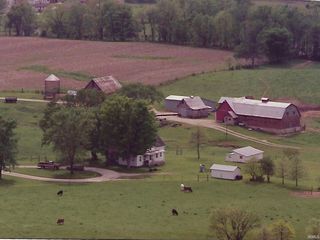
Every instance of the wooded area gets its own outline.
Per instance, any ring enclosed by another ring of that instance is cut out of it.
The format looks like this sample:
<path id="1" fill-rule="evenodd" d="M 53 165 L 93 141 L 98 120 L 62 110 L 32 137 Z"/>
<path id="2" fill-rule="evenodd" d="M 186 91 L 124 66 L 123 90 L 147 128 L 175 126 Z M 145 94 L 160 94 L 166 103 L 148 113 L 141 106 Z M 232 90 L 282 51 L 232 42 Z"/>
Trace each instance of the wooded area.
<path id="1" fill-rule="evenodd" d="M 250 64 L 255 65 L 255 59 L 262 55 L 267 56 L 271 62 L 279 62 L 292 57 L 301 57 L 316 60 L 320 60 L 320 6 L 315 3 L 307 4 L 305 8 L 300 8 L 282 5 L 272 6 L 258 6 L 253 4 L 248 0 L 162 0 L 137 9 L 129 5 L 106 0 L 106 1 L 91 0 L 84 4 L 61 4 L 46 8 L 44 12 L 39 15 L 26 3 L 14 6 L 7 14 L 4 23 L 7 35 L 30 36 L 36 32 L 44 37 L 112 41 L 143 41 L 160 42 L 185 45 L 191 45 L 200 47 L 236 50 L 236 56 L 252 60 Z"/>

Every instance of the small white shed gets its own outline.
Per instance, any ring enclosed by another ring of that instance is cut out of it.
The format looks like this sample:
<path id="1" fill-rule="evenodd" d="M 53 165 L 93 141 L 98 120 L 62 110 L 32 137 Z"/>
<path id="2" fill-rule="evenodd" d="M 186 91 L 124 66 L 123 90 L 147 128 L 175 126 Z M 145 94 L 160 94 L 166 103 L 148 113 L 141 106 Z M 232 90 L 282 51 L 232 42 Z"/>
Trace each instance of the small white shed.
<path id="1" fill-rule="evenodd" d="M 265 152 L 255 148 L 248 146 L 246 147 L 245 147 L 233 150 L 233 151 L 226 156 L 225 161 L 236 162 L 245 163 L 252 159 L 261 160 L 263 157 L 263 153 Z"/>
<path id="2" fill-rule="evenodd" d="M 241 172 L 239 167 L 235 166 L 223 165 L 218 164 L 214 164 L 210 167 L 211 175 L 212 177 L 216 178 L 232 180 L 235 180 L 237 176 L 241 176 Z"/>

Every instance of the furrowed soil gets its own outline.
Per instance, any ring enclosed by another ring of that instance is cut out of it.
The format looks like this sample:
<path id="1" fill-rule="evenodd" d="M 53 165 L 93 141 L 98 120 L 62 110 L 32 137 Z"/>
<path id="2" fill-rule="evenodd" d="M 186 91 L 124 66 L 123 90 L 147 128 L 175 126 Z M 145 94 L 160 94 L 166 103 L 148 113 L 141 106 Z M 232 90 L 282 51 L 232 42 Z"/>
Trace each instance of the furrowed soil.
<path id="1" fill-rule="evenodd" d="M 62 88 L 67 89 L 78 89 L 84 87 L 87 81 L 94 76 L 98 77 L 108 75 L 112 75 L 118 79 L 121 83 L 139 82 L 156 85 L 189 75 L 204 72 L 225 68 L 225 60 L 232 56 L 232 52 L 217 50 L 186 47 L 171 45 L 147 43 L 135 42 L 104 42 L 63 40 L 39 38 L 15 37 L 0 37 L 0 90 L 6 90 L 35 89 L 42 90 L 44 86 L 44 79 L 51 73 L 57 74 L 61 81 Z M 81 77 L 79 80 L 77 76 Z"/>

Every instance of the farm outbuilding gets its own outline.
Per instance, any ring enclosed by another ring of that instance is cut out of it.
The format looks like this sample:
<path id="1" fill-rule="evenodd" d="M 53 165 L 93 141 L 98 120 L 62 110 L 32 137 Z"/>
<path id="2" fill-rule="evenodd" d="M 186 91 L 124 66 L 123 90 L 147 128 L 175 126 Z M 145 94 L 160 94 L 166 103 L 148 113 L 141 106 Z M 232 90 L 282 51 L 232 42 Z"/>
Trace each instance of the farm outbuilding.
<path id="1" fill-rule="evenodd" d="M 224 179 L 233 180 L 237 179 L 237 176 L 241 176 L 241 172 L 239 167 L 235 166 L 223 165 L 218 164 L 214 164 L 210 167 L 211 175 L 213 178 L 217 178 Z"/>
<path id="2" fill-rule="evenodd" d="M 200 97 L 194 97 L 192 96 L 188 98 L 185 98 L 181 101 L 180 102 L 177 107 L 179 116 L 189 118 L 203 118 L 208 117 L 209 114 L 211 110 L 211 107 L 205 105 L 203 101 L 202 101 Z"/>
<path id="3" fill-rule="evenodd" d="M 60 90 L 60 79 L 53 74 L 50 74 L 45 80 L 45 85 L 44 98 L 47 99 L 52 99 L 56 97 L 56 94 L 59 94 Z"/>
<path id="4" fill-rule="evenodd" d="M 235 149 L 230 153 L 226 155 L 225 161 L 236 162 L 245 163 L 253 159 L 257 160 L 261 160 L 263 157 L 263 155 L 264 151 L 254 148 L 250 146 L 245 147 L 236 149 Z"/>
<path id="5" fill-rule="evenodd" d="M 174 112 L 178 112 L 178 105 L 183 99 L 188 98 L 190 97 L 186 96 L 181 96 L 175 95 L 171 95 L 165 98 L 164 106 L 165 104 L 165 109 L 168 111 Z"/>
<path id="6" fill-rule="evenodd" d="M 185 96 L 173 95 L 169 95 L 169 96 L 165 98 L 164 105 L 166 110 L 169 111 L 178 113 L 178 105 L 182 100 L 187 98 L 191 98 L 193 96 Z M 201 99 L 205 105 L 211 107 L 211 111 L 215 111 L 216 107 L 216 102 L 213 101 L 205 98 L 201 98 Z"/>
<path id="7" fill-rule="evenodd" d="M 300 121 L 301 115 L 299 110 L 293 103 L 275 102 L 271 101 L 267 98 L 262 98 L 259 100 L 249 99 L 245 97 L 237 98 L 223 97 L 218 101 L 219 105 L 216 112 L 216 121 L 234 125 L 238 125 L 257 130 L 278 134 L 286 134 L 298 132 L 302 130 Z"/>
<path id="8" fill-rule="evenodd" d="M 101 91 L 108 95 L 113 93 L 120 89 L 122 86 L 119 81 L 112 76 L 104 76 L 106 77 L 94 78 L 85 86 L 85 89 L 93 89 L 99 91 Z"/>

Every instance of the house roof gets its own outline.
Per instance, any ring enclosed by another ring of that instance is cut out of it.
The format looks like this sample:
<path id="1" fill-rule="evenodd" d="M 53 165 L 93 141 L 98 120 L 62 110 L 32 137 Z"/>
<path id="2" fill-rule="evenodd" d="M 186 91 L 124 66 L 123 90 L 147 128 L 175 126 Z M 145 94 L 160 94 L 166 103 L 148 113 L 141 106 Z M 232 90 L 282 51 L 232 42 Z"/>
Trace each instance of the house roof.
<path id="1" fill-rule="evenodd" d="M 211 107 L 205 105 L 201 98 L 199 96 L 195 96 L 195 97 L 186 98 L 181 101 L 184 101 L 189 108 L 193 110 L 207 109 L 211 109 Z"/>
<path id="2" fill-rule="evenodd" d="M 238 153 L 239 154 L 247 157 L 254 156 L 254 155 L 263 153 L 265 151 L 262 151 L 258 149 L 254 148 L 250 146 L 246 146 L 248 147 L 245 147 L 233 150 L 234 153 Z"/>
<path id="3" fill-rule="evenodd" d="M 114 92 L 121 88 L 123 86 L 118 82 L 120 81 L 116 80 L 113 76 L 103 76 L 105 77 L 93 78 L 92 80 L 104 93 L 109 94 Z M 91 83 L 89 82 L 86 87 L 86 89 L 89 84 Z"/>
<path id="4" fill-rule="evenodd" d="M 60 81 L 60 79 L 56 76 L 54 74 L 50 74 L 45 80 L 46 81 Z"/>
<path id="5" fill-rule="evenodd" d="M 223 165 L 218 164 L 214 164 L 210 167 L 210 170 L 227 171 L 230 172 L 236 171 L 235 170 L 240 167 L 237 166 Z"/>
<path id="6" fill-rule="evenodd" d="M 158 136 L 156 138 L 156 143 L 155 141 L 154 147 L 160 147 L 165 146 L 165 144 L 163 140 Z"/>
<path id="7" fill-rule="evenodd" d="M 173 100 L 180 101 L 186 98 L 189 98 L 189 96 L 184 96 L 174 95 L 170 95 L 164 99 L 169 100 Z"/>
<path id="8" fill-rule="evenodd" d="M 218 103 L 222 104 L 225 100 L 227 102 L 234 112 L 238 115 L 254 116 L 261 117 L 271 118 L 282 119 L 283 116 L 287 107 L 291 105 L 291 103 L 276 102 L 268 101 L 255 100 L 251 99 L 246 99 L 245 97 L 237 98 L 225 97 L 221 97 Z"/>

